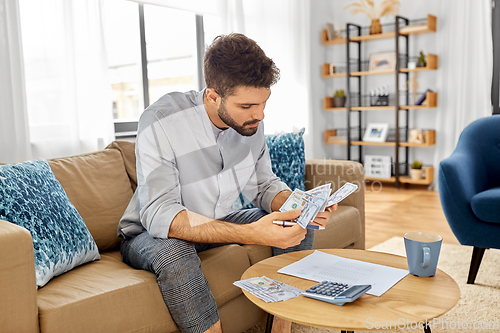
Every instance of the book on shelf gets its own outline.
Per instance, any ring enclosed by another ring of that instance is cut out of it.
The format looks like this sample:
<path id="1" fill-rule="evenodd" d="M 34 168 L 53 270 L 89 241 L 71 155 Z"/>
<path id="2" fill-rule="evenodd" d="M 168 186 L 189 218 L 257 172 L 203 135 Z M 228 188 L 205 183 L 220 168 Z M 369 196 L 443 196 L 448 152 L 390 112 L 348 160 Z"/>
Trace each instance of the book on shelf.
<path id="1" fill-rule="evenodd" d="M 428 92 L 433 92 L 432 90 L 428 89 L 427 88 L 426 92 L 423 93 L 415 103 L 415 105 L 422 105 L 422 103 L 426 100 L 426 96 Z"/>
<path id="2" fill-rule="evenodd" d="M 327 23 L 325 24 L 325 28 L 327 35 L 327 40 L 333 40 L 335 37 L 335 32 L 333 23 Z"/>

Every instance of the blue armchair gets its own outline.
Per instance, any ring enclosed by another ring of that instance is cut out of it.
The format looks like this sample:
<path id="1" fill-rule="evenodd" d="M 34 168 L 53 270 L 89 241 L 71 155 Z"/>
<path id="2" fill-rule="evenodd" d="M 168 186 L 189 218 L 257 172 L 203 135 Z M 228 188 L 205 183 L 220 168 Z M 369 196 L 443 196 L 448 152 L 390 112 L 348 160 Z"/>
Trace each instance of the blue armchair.
<path id="1" fill-rule="evenodd" d="M 500 249 L 500 114 L 476 120 L 465 128 L 460 137 L 456 148 L 450 157 L 442 161 L 439 168 L 439 193 L 442 207 L 448 222 L 453 232 L 461 244 L 474 247 L 471 262 L 467 284 L 473 284 L 477 274 L 485 249 L 493 248 Z"/>

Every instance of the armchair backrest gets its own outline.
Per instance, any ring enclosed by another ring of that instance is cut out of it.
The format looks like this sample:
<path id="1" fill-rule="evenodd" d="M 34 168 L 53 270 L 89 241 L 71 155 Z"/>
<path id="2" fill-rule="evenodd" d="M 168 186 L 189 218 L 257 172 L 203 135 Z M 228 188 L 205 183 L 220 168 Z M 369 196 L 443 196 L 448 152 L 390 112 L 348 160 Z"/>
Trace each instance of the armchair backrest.
<path id="1" fill-rule="evenodd" d="M 493 187 L 500 186 L 500 115 L 494 115 L 488 117 L 482 118 L 475 121 L 466 127 L 462 133 L 457 144 L 454 154 L 459 154 L 464 153 L 478 162 L 481 167 L 476 171 L 484 175 L 482 190 Z"/>

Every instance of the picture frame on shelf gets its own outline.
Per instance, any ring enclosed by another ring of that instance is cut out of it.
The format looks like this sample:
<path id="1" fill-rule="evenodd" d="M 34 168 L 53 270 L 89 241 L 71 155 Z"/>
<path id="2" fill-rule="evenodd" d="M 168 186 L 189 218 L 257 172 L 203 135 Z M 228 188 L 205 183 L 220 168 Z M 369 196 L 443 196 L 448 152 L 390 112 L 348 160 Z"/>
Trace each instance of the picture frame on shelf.
<path id="1" fill-rule="evenodd" d="M 369 71 L 378 71 L 391 70 L 395 70 L 396 66 L 396 53 L 392 51 L 393 52 L 385 52 L 371 53 L 369 57 Z"/>
<path id="2" fill-rule="evenodd" d="M 364 163 L 365 177 L 373 177 L 386 179 L 390 179 L 392 175 L 392 160 L 391 156 L 368 155 L 364 155 Z"/>
<path id="3" fill-rule="evenodd" d="M 389 124 L 385 123 L 372 123 L 368 124 L 363 137 L 363 141 L 366 142 L 385 142 L 387 139 L 389 127 Z"/>

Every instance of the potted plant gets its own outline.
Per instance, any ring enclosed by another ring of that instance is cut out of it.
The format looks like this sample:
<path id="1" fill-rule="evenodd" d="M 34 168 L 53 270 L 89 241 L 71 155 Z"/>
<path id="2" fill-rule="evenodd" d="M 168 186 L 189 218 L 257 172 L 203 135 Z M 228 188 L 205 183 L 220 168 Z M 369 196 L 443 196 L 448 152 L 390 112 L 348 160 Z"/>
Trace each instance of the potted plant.
<path id="1" fill-rule="evenodd" d="M 423 51 L 420 51 L 420 54 L 417 62 L 416 67 L 426 67 L 426 59 L 424 54 Z"/>
<path id="2" fill-rule="evenodd" d="M 337 107 L 345 107 L 346 98 L 345 93 L 343 89 L 338 89 L 340 90 L 336 90 L 333 96 L 334 100 L 334 106 Z"/>
<path id="3" fill-rule="evenodd" d="M 351 7 L 352 7 L 351 14 L 355 15 L 359 13 L 363 13 L 367 15 L 371 19 L 370 34 L 379 34 L 383 31 L 380 23 L 380 18 L 389 15 L 394 15 L 398 14 L 398 7 L 400 4 L 399 0 L 383 0 L 377 9 L 373 0 L 360 0 L 360 3 L 353 3 L 344 7 L 344 11 Z"/>
<path id="4" fill-rule="evenodd" d="M 418 180 L 422 179 L 423 173 L 423 168 L 422 170 L 423 164 L 423 162 L 418 160 L 416 160 L 412 163 L 410 171 L 410 178 L 413 180 Z"/>

